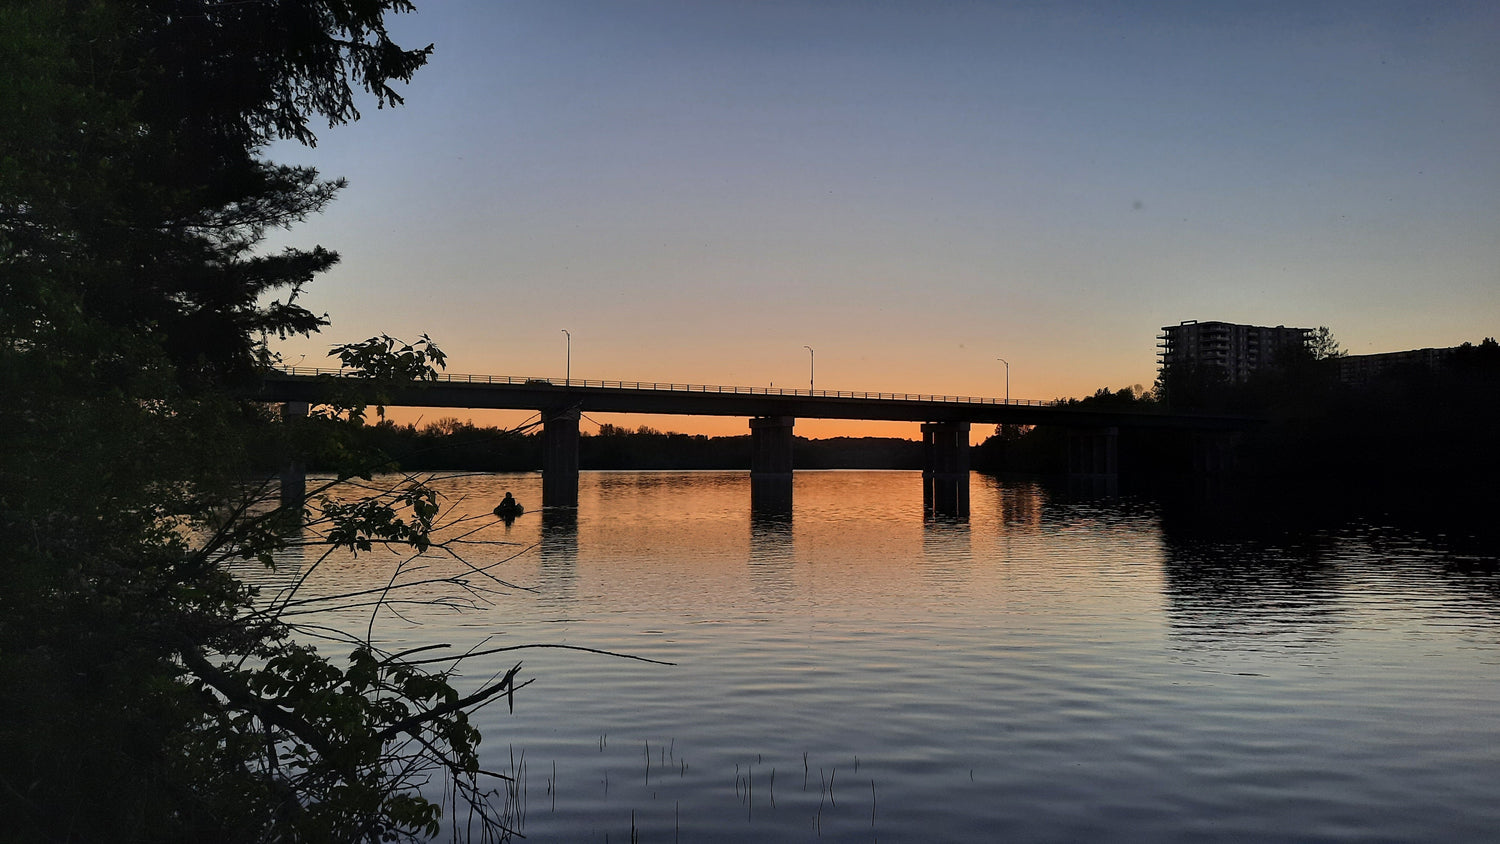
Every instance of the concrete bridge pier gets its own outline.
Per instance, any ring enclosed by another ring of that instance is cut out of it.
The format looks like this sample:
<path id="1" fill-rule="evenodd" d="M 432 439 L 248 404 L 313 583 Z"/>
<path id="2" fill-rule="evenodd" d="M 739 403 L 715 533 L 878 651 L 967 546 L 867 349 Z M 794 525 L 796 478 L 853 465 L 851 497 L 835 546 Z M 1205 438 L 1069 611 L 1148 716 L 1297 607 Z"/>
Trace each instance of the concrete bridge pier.
<path id="1" fill-rule="evenodd" d="M 542 506 L 547 507 L 576 507 L 578 503 L 579 479 L 579 425 L 581 414 L 577 407 L 544 411 L 542 470 L 543 480 Z"/>
<path id="2" fill-rule="evenodd" d="M 1096 428 L 1074 428 L 1069 430 L 1067 439 L 1068 449 L 1068 487 L 1071 494 L 1086 497 L 1112 497 L 1118 495 L 1119 485 L 1118 428 L 1113 426 Z"/>
<path id="3" fill-rule="evenodd" d="M 970 424 L 965 422 L 922 423 L 924 450 L 923 486 L 924 512 L 929 515 L 967 517 L 969 513 L 969 476 L 970 472 L 969 445 Z"/>
<path id="4" fill-rule="evenodd" d="M 794 417 L 786 416 L 752 418 L 749 423 L 752 445 L 751 476 L 752 510 L 761 513 L 790 513 L 792 509 L 793 471 Z"/>
<path id="5" fill-rule="evenodd" d="M 1084 429 L 1080 428 L 1070 429 L 1068 433 L 1068 475 L 1096 475 L 1117 476 L 1119 471 L 1118 448 L 1118 427 L 1109 427 Z"/>
<path id="6" fill-rule="evenodd" d="M 301 508 L 306 498 L 306 473 L 305 464 L 297 454 L 289 455 L 281 471 L 279 497 L 280 506 L 284 508 Z M 303 401 L 288 401 L 281 406 L 282 420 L 306 419 L 310 412 L 310 403 Z"/>
<path id="7" fill-rule="evenodd" d="M 1233 471 L 1236 467 L 1237 449 L 1242 436 L 1239 431 L 1198 431 L 1193 433 L 1191 438 L 1192 456 L 1192 471 L 1194 475 L 1219 475 Z"/>

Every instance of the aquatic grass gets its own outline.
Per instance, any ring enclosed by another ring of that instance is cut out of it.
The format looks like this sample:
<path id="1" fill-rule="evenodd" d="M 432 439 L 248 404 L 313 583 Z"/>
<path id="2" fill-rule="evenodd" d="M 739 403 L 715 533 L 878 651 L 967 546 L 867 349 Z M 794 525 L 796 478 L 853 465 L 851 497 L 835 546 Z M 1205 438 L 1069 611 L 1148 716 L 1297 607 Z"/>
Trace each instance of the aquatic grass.
<path id="1" fill-rule="evenodd" d="M 675 736 L 664 740 L 642 738 L 635 764 L 641 765 L 637 780 L 629 775 L 629 762 L 623 768 L 615 756 L 603 757 L 595 770 L 597 791 L 591 802 L 585 793 L 583 801 L 601 807 L 608 803 L 617 807 L 607 813 L 616 820 L 601 819 L 605 828 L 595 830 L 593 840 L 681 840 L 685 820 L 689 830 L 701 829 L 705 808 L 710 819 L 719 812 L 713 808 L 714 777 L 689 777 L 691 766 L 686 757 L 677 755 Z M 859 807 L 837 804 L 838 765 L 818 765 L 818 800 L 812 801 L 811 783 L 812 753 L 803 750 L 804 776 L 803 797 L 777 799 L 776 783 L 785 758 L 758 752 L 731 765 L 733 796 L 742 812 L 738 822 L 745 825 L 752 837 L 764 832 L 767 841 L 788 835 L 787 822 L 796 823 L 803 808 L 814 836 L 821 838 L 825 826 L 832 837 L 843 839 L 864 826 L 865 814 Z M 528 834 L 545 839 L 566 823 L 567 805 L 559 816 L 558 795 L 568 774 L 568 759 L 553 760 L 544 778 L 551 818 L 544 829 L 527 830 Z M 513 814 L 524 820 L 529 784 L 525 774 L 530 762 L 517 750 L 513 762 L 516 778 Z M 871 776 L 867 834 L 873 836 L 879 826 L 879 785 Z M 609 753 L 607 734 L 598 734 L 596 745 L 602 753 Z M 678 780 L 661 776 L 667 765 L 678 767 Z M 756 768 L 761 767 L 759 805 L 756 792 Z M 863 772 L 865 759 L 849 759 Z M 631 811 L 629 828 L 624 825 L 624 810 Z M 735 816 L 731 810 L 720 816 L 725 823 Z M 670 819 L 666 812 L 668 800 L 671 804 Z"/>
<path id="2" fill-rule="evenodd" d="M 497 824 L 502 840 L 509 840 L 512 836 L 525 837 L 520 833 L 526 824 L 527 786 L 527 769 L 524 750 L 518 760 L 513 745 L 509 750 L 509 770 L 506 774 L 491 773 L 503 783 L 503 793 L 496 789 L 476 794 L 481 800 L 468 803 L 464 818 L 459 818 L 459 806 L 456 799 L 462 796 L 455 791 L 459 786 L 452 783 L 445 785 L 443 803 L 450 809 L 453 820 L 452 832 L 455 837 L 473 838 L 477 829 L 484 841 L 489 839 Z M 495 811 L 496 802 L 500 807 Z"/>

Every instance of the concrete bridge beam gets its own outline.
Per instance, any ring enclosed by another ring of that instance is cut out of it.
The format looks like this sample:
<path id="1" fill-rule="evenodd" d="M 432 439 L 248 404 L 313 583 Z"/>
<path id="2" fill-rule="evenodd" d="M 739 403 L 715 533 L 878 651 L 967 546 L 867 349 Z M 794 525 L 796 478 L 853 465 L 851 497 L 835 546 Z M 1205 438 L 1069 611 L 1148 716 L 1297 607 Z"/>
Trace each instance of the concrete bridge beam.
<path id="1" fill-rule="evenodd" d="M 580 410 L 576 407 L 544 411 L 542 470 L 543 484 L 542 503 L 544 507 L 576 507 L 578 503 L 579 479 L 579 435 Z"/>
<path id="2" fill-rule="evenodd" d="M 753 417 L 749 423 L 752 445 L 751 474 L 752 510 L 765 513 L 790 513 L 792 504 L 794 428 L 795 418 L 789 416 Z"/>
<path id="3" fill-rule="evenodd" d="M 966 517 L 969 512 L 969 441 L 970 425 L 966 422 L 922 423 L 924 451 L 923 482 L 924 509 L 927 514 Z"/>

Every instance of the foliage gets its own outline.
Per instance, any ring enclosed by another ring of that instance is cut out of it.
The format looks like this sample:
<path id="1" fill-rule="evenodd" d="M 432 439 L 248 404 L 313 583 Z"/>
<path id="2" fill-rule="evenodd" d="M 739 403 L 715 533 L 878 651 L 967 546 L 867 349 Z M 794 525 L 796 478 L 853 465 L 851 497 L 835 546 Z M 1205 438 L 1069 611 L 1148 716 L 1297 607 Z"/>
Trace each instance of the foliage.
<path id="1" fill-rule="evenodd" d="M 1321 326 L 1314 330 L 1307 340 L 1306 349 L 1314 360 L 1324 360 L 1346 356 L 1348 352 L 1341 350 L 1339 342 L 1334 338 L 1329 326 Z"/>
<path id="2" fill-rule="evenodd" d="M 265 338 L 311 333 L 326 322 L 297 303 L 303 285 L 338 259 L 322 247 L 261 253 L 264 235 L 322 210 L 342 185 L 306 168 L 275 165 L 261 156 L 273 139 L 314 142 L 313 119 L 354 120 L 361 90 L 381 105 L 401 102 L 392 84 L 409 79 L 430 51 L 401 49 L 387 37 L 383 16 L 411 8 L 404 0 L 66 0 L 16 0 L 0 8 L 0 356 L 0 430 L 0 527 L 7 538 L 0 605 L 0 804 L 4 840 L 146 841 L 389 840 L 433 834 L 442 810 L 419 790 L 434 775 L 448 778 L 450 793 L 473 802 L 489 833 L 504 834 L 504 822 L 488 808 L 469 712 L 519 687 L 514 666 L 467 695 L 453 687 L 455 659 L 384 652 L 370 640 L 375 617 L 412 583 L 457 589 L 455 602 L 482 602 L 504 585 L 487 570 L 393 582 L 378 594 L 334 596 L 333 605 L 368 608 L 372 619 L 364 634 L 337 634 L 345 658 L 329 657 L 307 645 L 320 605 L 297 590 L 262 597 L 232 572 L 297 551 L 322 559 L 390 544 L 462 557 L 440 521 L 436 493 L 415 477 L 353 497 L 332 485 L 281 508 L 264 469 L 300 448 L 336 450 L 352 476 L 379 462 L 327 428 L 281 425 L 270 410 L 240 398 L 273 357 Z M 442 354 L 425 338 L 409 346 L 384 338 L 342 348 L 375 386 L 430 375 Z"/>
<path id="3" fill-rule="evenodd" d="M 1140 383 L 1113 391 L 1106 387 L 1100 388 L 1092 395 L 1081 399 L 1069 398 L 1061 401 L 1070 407 L 1102 409 L 1150 410 L 1159 403 L 1155 390 L 1147 390 Z"/>
<path id="4" fill-rule="evenodd" d="M 335 345 L 329 355 L 338 358 L 342 368 L 349 370 L 349 377 L 400 384 L 437 380 L 436 369 L 446 366 L 446 356 L 425 333 L 417 342 L 408 344 L 384 334 L 360 343 Z"/>
<path id="5" fill-rule="evenodd" d="M 376 404 L 378 418 L 384 419 L 391 389 L 438 380 L 436 370 L 446 366 L 446 356 L 425 333 L 415 343 L 404 343 L 387 335 L 380 335 L 359 343 L 335 345 L 329 354 L 339 359 L 342 376 L 326 376 L 327 385 L 325 391 L 330 395 L 333 412 L 359 425 L 364 421 L 367 404 Z M 351 378 L 355 383 L 345 386 Z"/>
<path id="6" fill-rule="evenodd" d="M 333 125 L 357 116 L 350 74 L 383 103 L 400 101 L 388 83 L 409 78 L 428 52 L 401 50 L 387 39 L 381 20 L 387 8 L 405 9 L 403 2 L 223 3 L 206 0 L 154 0 L 146 2 L 20 0 L 5 7 L 0 48 L 4 50 L 0 134 L 6 154 L 0 173 L 0 218 L 9 336 L 30 343 L 96 346 L 97 332 L 111 331 L 105 348 L 149 334 L 183 381 L 211 384 L 250 376 L 258 337 L 314 331 L 325 322 L 296 303 L 303 284 L 339 259 L 322 248 L 258 255 L 256 248 L 270 228 L 292 225 L 324 207 L 344 183 L 321 180 L 314 168 L 278 166 L 258 156 L 265 144 L 280 138 L 314 139 L 307 121 L 319 113 Z M 65 309 L 86 315 L 91 333 L 55 319 Z"/>

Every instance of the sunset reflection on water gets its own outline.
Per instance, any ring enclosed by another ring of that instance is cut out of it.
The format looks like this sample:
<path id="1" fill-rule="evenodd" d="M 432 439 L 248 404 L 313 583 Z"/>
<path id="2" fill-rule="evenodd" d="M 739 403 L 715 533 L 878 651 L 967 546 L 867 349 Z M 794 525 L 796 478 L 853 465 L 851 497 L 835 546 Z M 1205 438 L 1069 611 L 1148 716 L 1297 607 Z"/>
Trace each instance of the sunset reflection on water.
<path id="1" fill-rule="evenodd" d="M 1466 839 L 1500 825 L 1500 714 L 1500 592 L 1493 564 L 1456 565 L 1450 549 L 1392 527 L 1358 523 L 1230 537 L 1180 529 L 1179 517 L 1149 499 L 1075 497 L 1039 484 L 974 477 L 968 520 L 924 520 L 918 472 L 798 472 L 790 516 L 752 514 L 747 472 L 584 472 L 577 513 L 529 512 L 508 526 L 486 515 L 506 489 L 529 506 L 541 495 L 538 475 L 471 475 L 437 482 L 454 512 L 487 524 L 469 550 L 476 562 L 515 556 L 496 572 L 519 587 L 482 611 L 382 614 L 377 630 L 398 643 L 567 643 L 665 660 L 671 667 L 555 650 L 520 652 L 532 684 L 516 700 L 516 711 L 482 710 L 487 762 L 503 767 L 523 751 L 531 797 L 525 833 L 546 840 L 628 840 L 633 823 L 643 838 L 730 841 L 809 838 L 913 840 L 1221 840 Z M 395 558 L 373 554 L 331 561 L 307 581 L 310 591 L 386 582 Z M 475 683 L 510 664 L 499 657 L 478 659 L 464 671 Z"/>

